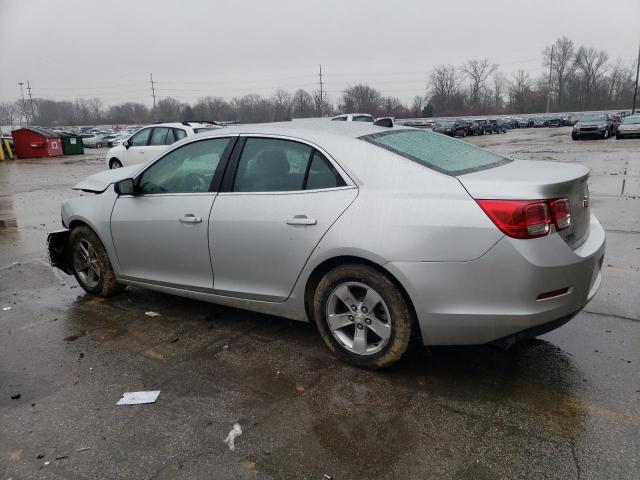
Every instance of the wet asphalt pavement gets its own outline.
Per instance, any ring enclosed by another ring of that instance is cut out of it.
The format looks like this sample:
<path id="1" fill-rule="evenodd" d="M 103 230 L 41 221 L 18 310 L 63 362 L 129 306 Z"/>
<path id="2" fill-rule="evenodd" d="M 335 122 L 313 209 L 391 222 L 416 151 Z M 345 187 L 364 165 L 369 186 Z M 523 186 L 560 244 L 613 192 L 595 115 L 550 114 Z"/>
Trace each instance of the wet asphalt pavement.
<path id="1" fill-rule="evenodd" d="M 571 141 L 569 128 L 512 131 L 507 134 L 474 138 L 470 141 L 519 158 L 580 162 L 591 169 L 591 206 L 607 231 L 607 251 L 603 267 L 603 285 L 594 300 L 576 318 L 558 330 L 506 352 L 490 347 L 417 348 L 401 364 L 380 373 L 362 370 L 341 363 L 328 353 L 315 331 L 309 325 L 132 288 L 106 301 L 86 296 L 74 280 L 47 265 L 45 233 L 61 227 L 59 206 L 77 180 L 104 168 L 96 150 L 83 157 L 0 162 L 0 479 L 122 479 L 253 478 L 322 479 L 324 473 L 336 479 L 482 479 L 517 478 L 640 479 L 640 140 Z M 155 405 L 115 406 L 123 391 L 162 390 Z M 237 421 L 242 429 L 233 452 L 222 442 Z M 146 311 L 160 312 L 160 317 L 147 317 Z"/>

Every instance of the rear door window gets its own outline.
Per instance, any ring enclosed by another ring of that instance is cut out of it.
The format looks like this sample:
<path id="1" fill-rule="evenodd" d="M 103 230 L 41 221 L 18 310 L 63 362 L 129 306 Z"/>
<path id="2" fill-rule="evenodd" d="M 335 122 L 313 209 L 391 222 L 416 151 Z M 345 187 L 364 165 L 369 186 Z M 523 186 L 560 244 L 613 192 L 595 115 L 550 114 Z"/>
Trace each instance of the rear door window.
<path id="1" fill-rule="evenodd" d="M 439 172 L 454 176 L 495 167 L 512 161 L 508 158 L 468 143 L 435 133 L 422 130 L 405 129 L 389 132 L 385 132 L 359 137 L 361 139 L 414 161 Z"/>
<path id="2" fill-rule="evenodd" d="M 303 190 L 305 175 L 312 151 L 310 146 L 293 141 L 268 138 L 248 138 L 246 142 L 239 160 L 234 185 L 234 192 L 257 192 L 290 191 Z"/>
<path id="3" fill-rule="evenodd" d="M 154 145 L 156 146 L 161 145 L 165 145 L 167 134 L 170 128 L 164 127 L 155 127 L 152 134 L 151 139 L 150 145 Z"/>

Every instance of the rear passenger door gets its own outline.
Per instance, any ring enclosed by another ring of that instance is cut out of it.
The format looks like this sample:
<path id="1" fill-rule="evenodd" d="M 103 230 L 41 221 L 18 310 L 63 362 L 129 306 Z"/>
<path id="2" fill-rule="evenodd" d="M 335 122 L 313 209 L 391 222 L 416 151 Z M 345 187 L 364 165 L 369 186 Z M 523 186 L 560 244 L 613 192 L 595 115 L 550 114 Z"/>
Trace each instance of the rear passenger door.
<path id="1" fill-rule="evenodd" d="M 357 190 L 326 156 L 311 145 L 298 141 L 272 137 L 243 137 L 236 148 L 226 172 L 222 188 L 214 203 L 209 225 L 209 237 L 215 288 L 217 294 L 270 301 L 284 301 L 289 295 L 301 271 L 310 255 L 330 226 L 357 196 Z"/>

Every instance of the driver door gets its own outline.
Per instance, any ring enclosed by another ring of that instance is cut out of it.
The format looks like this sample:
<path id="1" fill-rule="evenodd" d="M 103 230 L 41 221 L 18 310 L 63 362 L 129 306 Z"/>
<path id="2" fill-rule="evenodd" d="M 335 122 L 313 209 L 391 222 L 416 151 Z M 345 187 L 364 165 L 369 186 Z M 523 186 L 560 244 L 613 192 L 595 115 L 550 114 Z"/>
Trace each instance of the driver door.
<path id="1" fill-rule="evenodd" d="M 148 143 L 150 139 L 152 127 L 142 129 L 136 133 L 128 140 L 129 146 L 123 153 L 123 166 L 127 166 L 146 162 L 146 151 Z"/>
<path id="2" fill-rule="evenodd" d="M 236 137 L 221 137 L 191 142 L 171 151 L 150 166 L 136 179 L 136 195 L 122 195 L 117 198 L 111 218 L 111 230 L 116 252 L 123 276 L 128 279 L 176 287 L 211 289 L 213 285 L 213 275 L 210 259 L 208 237 L 208 220 L 215 197 L 214 177 L 217 170 L 223 167 Z"/>

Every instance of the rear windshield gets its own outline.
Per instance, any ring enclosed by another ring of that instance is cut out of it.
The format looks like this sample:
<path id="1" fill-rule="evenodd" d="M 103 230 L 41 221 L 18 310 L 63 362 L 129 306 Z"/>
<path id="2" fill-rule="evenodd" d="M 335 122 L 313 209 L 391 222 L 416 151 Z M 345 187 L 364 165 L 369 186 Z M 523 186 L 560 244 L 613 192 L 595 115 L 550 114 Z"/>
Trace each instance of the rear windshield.
<path id="1" fill-rule="evenodd" d="M 417 162 L 445 174 L 452 175 L 460 175 L 490 168 L 511 162 L 510 159 L 468 143 L 445 136 L 437 133 L 420 130 L 407 129 L 388 132 L 382 132 L 361 137 L 361 139 Z"/>

